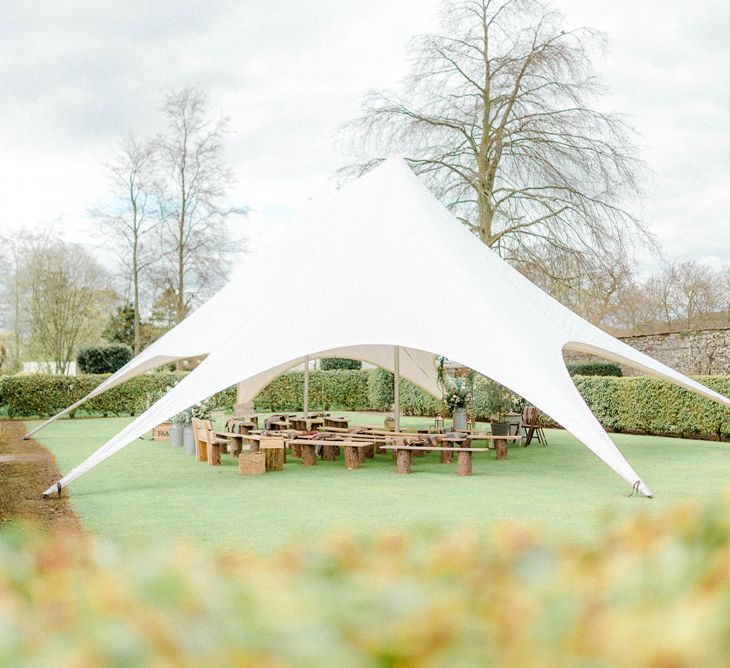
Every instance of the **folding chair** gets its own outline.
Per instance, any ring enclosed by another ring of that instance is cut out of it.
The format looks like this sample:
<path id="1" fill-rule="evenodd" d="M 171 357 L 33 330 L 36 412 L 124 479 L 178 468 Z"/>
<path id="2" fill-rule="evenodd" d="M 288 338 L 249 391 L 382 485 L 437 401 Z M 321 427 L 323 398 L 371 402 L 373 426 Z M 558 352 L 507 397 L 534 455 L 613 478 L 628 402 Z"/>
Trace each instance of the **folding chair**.
<path id="1" fill-rule="evenodd" d="M 525 431 L 525 447 L 529 446 L 534 435 L 536 435 L 539 443 L 545 447 L 547 444 L 547 440 L 540 422 L 540 412 L 535 406 L 526 406 L 523 411 L 523 423 L 522 427 Z"/>

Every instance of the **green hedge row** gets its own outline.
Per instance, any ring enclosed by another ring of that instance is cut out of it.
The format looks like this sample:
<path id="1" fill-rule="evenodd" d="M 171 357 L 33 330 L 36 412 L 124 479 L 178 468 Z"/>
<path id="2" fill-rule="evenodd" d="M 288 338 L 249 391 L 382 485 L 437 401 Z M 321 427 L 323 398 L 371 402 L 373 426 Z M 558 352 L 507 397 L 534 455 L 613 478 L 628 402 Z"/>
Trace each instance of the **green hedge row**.
<path id="1" fill-rule="evenodd" d="M 327 371 L 315 371 L 310 373 L 309 388 L 309 408 L 313 410 L 345 409 L 350 410 L 364 410 L 370 407 L 368 400 L 368 378 L 371 371 L 340 369 Z M 286 373 L 278 377 L 255 398 L 255 409 L 262 411 L 273 411 L 278 410 L 297 411 L 303 409 L 304 373 L 299 371 Z"/>
<path id="2" fill-rule="evenodd" d="M 106 374 L 90 374 L 74 376 L 54 376 L 42 374 L 0 377 L 0 406 L 6 410 L 9 417 L 49 416 L 54 415 L 85 396 L 110 375 Z M 176 384 L 186 374 L 178 373 L 155 373 L 141 375 L 103 393 L 87 402 L 78 412 L 84 414 L 118 415 L 127 414 L 134 415 L 145 410 L 150 399 Z"/>
<path id="3" fill-rule="evenodd" d="M 730 410 L 710 400 L 660 380 L 647 377 L 586 377 L 576 376 L 574 380 L 578 389 L 595 415 L 606 428 L 616 431 L 643 431 L 648 433 L 667 434 L 685 437 L 700 436 L 730 436 Z M 730 376 L 701 376 L 694 379 L 726 396 L 730 396 Z"/>
<path id="4" fill-rule="evenodd" d="M 589 363 L 584 363 L 568 364 L 567 368 L 571 376 L 607 376 L 622 377 L 623 373 L 619 365 L 611 362 L 593 362 Z"/>
<path id="5" fill-rule="evenodd" d="M 599 420 L 606 428 L 616 431 L 640 431 L 681 436 L 730 436 L 730 410 L 711 401 L 661 381 L 645 377 L 624 377 L 576 376 L 574 380 L 579 391 Z M 87 394 L 108 376 L 104 375 L 85 375 L 69 377 L 34 375 L 0 377 L 0 407 L 11 417 L 47 416 L 57 413 Z M 391 372 L 378 369 L 318 371 L 310 373 L 310 409 L 315 410 L 390 410 L 393 399 L 393 381 Z M 142 412 L 156 395 L 177 383 L 185 373 L 153 373 L 139 376 L 89 401 L 78 413 L 107 415 L 136 414 Z M 290 372 L 278 377 L 255 398 L 255 407 L 259 411 L 302 410 L 303 372 Z M 401 384 L 401 411 L 407 415 L 435 416 L 441 412 L 441 403 L 405 379 Z M 490 413 L 489 380 L 477 376 L 475 387 L 477 417 L 488 420 Z M 730 397 L 730 376 L 705 376 L 696 380 Z M 217 407 L 231 410 L 236 398 L 236 388 L 232 387 L 216 395 L 213 402 Z"/>

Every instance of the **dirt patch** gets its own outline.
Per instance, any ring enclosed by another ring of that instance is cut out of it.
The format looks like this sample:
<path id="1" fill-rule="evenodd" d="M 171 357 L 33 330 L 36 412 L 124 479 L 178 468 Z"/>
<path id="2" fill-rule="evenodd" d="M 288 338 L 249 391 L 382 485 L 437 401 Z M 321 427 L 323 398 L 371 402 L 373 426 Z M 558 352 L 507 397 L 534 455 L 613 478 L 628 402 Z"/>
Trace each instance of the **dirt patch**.
<path id="1" fill-rule="evenodd" d="M 48 450 L 35 440 L 21 440 L 26 431 L 25 423 L 12 421 L 1 421 L 0 426 L 0 525 L 12 521 L 31 522 L 43 528 L 82 531 L 81 522 L 72 510 L 69 500 L 65 496 L 46 499 L 41 499 L 41 493 L 61 478 L 53 456 Z"/>

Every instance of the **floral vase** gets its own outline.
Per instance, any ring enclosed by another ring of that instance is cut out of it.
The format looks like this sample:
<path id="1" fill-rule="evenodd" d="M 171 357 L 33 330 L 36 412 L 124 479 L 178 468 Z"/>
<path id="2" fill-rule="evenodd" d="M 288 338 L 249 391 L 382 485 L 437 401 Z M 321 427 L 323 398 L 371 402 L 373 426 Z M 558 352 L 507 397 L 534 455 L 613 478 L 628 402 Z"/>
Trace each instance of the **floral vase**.
<path id="1" fill-rule="evenodd" d="M 455 430 L 466 430 L 466 408 L 457 408 L 453 410 L 452 418 L 453 420 L 453 426 Z"/>

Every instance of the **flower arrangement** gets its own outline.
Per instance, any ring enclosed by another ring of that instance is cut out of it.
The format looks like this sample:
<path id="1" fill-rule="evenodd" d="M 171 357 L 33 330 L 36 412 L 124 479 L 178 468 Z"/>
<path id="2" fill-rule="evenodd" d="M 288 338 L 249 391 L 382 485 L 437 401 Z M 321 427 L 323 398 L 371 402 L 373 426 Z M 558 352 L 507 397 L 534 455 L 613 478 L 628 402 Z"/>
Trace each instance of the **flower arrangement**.
<path id="1" fill-rule="evenodd" d="M 171 422 L 175 424 L 181 424 L 185 426 L 190 426 L 192 423 L 192 419 L 193 415 L 192 412 L 192 408 L 189 408 L 183 411 L 182 411 L 171 418 Z"/>
<path id="2" fill-rule="evenodd" d="M 444 403 L 453 414 L 453 410 L 465 408 L 467 404 L 468 395 L 466 387 L 461 383 L 457 383 L 447 389 L 444 399 Z"/>
<path id="3" fill-rule="evenodd" d="M 206 399 L 196 404 L 190 409 L 192 417 L 202 420 L 209 420 L 211 417 L 211 413 L 212 407 L 210 399 Z"/>
<path id="4" fill-rule="evenodd" d="M 188 408 L 174 416 L 171 420 L 172 423 L 181 424 L 188 426 L 192 424 L 192 419 L 209 420 L 211 416 L 211 403 L 209 398 Z"/>

